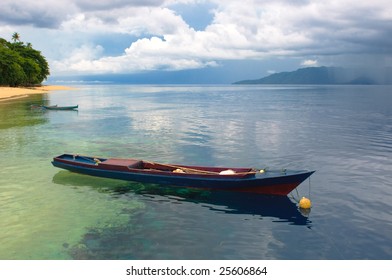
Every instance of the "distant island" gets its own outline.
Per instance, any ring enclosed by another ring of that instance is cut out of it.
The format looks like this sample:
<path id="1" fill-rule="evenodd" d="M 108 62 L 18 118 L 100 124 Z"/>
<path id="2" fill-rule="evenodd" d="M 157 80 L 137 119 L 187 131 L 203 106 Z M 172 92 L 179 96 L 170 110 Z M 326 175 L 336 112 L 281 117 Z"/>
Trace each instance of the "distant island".
<path id="1" fill-rule="evenodd" d="M 323 66 L 321 67 L 312 67 L 302 68 L 295 71 L 275 73 L 259 79 L 251 80 L 244 80 L 233 83 L 236 84 L 306 84 L 329 85 L 336 84 L 359 85 L 392 84 L 392 77 L 390 69 L 386 69 L 386 74 L 382 77 L 380 81 L 363 74 L 357 74 L 360 72 L 338 67 L 327 67 Z"/>

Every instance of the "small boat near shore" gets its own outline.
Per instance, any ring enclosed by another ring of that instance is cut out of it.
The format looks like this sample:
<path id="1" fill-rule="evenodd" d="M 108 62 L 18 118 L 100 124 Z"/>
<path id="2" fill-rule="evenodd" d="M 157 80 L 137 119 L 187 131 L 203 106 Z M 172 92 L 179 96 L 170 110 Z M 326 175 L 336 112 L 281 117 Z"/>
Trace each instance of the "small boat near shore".
<path id="1" fill-rule="evenodd" d="M 73 110 L 78 109 L 78 105 L 68 106 L 60 106 L 56 105 L 48 106 L 43 105 L 42 108 L 49 110 Z"/>
<path id="2" fill-rule="evenodd" d="M 316 171 L 298 170 L 300 171 L 288 170 L 279 170 L 275 171 L 271 170 L 248 168 L 216 167 L 194 166 L 158 163 L 144 160 L 132 159 L 105 158 L 68 154 L 62 154 L 62 155 L 54 157 L 52 162 L 53 166 L 74 172 L 88 175 L 130 181 L 187 187 L 201 189 L 256 193 L 274 195 L 287 195 L 310 176 Z"/>

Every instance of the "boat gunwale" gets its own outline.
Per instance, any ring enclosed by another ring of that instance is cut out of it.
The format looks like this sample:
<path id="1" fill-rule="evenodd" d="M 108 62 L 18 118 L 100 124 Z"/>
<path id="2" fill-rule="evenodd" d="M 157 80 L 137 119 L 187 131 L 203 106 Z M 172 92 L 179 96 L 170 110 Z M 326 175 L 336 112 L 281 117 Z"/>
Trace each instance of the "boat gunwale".
<path id="1" fill-rule="evenodd" d="M 96 170 L 124 172 L 148 175 L 152 175 L 172 177 L 193 178 L 200 178 L 231 179 L 243 179 L 255 177 L 257 171 L 251 168 L 238 168 L 216 167 L 193 166 L 185 165 L 154 163 L 147 161 L 140 160 L 143 164 L 150 165 L 154 164 L 158 166 L 167 166 L 168 170 L 155 169 L 149 168 L 133 168 L 126 165 L 105 164 L 105 161 L 110 160 L 122 160 L 126 161 L 127 159 L 106 158 L 86 156 L 77 155 L 75 156 L 83 159 L 87 159 L 91 162 L 85 162 L 63 158 L 64 156 L 73 157 L 73 155 L 67 154 L 63 154 L 52 159 L 75 166 L 82 166 L 86 168 L 91 168 Z M 238 173 L 220 175 L 219 172 L 203 173 L 191 172 L 179 173 L 171 171 L 170 169 L 175 167 L 178 168 L 199 170 L 201 171 L 206 170 L 226 170 L 230 169 Z M 136 161 L 135 159 L 131 159 Z"/>

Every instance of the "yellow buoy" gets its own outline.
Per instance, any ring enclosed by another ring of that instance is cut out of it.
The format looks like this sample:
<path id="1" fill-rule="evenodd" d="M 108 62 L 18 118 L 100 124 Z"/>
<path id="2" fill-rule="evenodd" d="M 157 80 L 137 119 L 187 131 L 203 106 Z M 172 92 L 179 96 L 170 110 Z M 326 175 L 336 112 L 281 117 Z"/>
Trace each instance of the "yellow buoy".
<path id="1" fill-rule="evenodd" d="M 311 207 L 311 203 L 310 199 L 306 198 L 307 197 L 302 197 L 300 201 L 299 202 L 299 207 L 303 209 L 310 209 Z"/>

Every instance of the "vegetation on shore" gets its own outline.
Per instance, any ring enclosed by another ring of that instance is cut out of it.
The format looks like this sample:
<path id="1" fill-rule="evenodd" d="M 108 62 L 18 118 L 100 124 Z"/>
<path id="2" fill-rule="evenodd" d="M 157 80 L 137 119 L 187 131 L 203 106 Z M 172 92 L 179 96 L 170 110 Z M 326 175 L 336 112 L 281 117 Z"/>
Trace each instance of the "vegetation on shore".
<path id="1" fill-rule="evenodd" d="M 12 43 L 0 37 L 0 86 L 7 86 L 15 87 L 20 86 L 30 86 L 39 85 L 47 78 L 50 73 L 48 63 L 45 57 L 41 53 L 40 51 L 34 49 L 30 43 L 25 43 L 20 40 L 19 34 L 15 32 L 12 37 Z"/>

